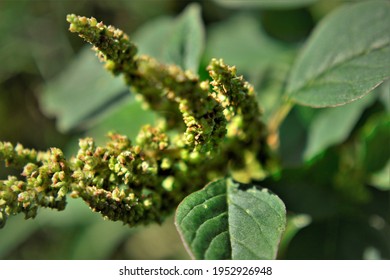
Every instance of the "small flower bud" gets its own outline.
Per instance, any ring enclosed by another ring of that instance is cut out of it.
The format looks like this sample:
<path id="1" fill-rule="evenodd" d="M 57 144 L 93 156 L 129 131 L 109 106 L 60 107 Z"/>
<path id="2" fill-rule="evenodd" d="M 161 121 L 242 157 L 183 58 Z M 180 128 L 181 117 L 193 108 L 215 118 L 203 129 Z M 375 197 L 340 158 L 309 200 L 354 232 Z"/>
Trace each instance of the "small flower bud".
<path id="1" fill-rule="evenodd" d="M 170 176 L 166 178 L 162 183 L 163 188 L 168 191 L 172 191 L 174 182 L 175 180 L 173 176 Z"/>
<path id="2" fill-rule="evenodd" d="M 153 203 L 152 202 L 150 199 L 145 199 L 147 200 L 144 200 L 143 204 L 145 207 L 147 209 L 151 207 Z"/>

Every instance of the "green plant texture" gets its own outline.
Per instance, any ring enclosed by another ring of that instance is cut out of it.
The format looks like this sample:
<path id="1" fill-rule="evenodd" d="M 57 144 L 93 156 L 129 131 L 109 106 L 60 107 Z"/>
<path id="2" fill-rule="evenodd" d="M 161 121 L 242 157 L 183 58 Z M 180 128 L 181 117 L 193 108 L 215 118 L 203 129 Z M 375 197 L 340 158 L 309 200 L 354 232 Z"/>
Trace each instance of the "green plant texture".
<path id="1" fill-rule="evenodd" d="M 19 258 L 15 251 L 21 240 L 34 240 L 34 235 L 59 228 L 68 228 L 63 234 L 79 236 L 69 245 L 57 240 L 57 247 L 72 249 L 48 258 L 148 258 L 140 249 L 126 256 L 124 243 L 137 249 L 142 239 L 150 236 L 146 241 L 163 252 L 164 234 L 153 233 L 154 223 L 163 228 L 168 223 L 176 228 L 176 237 L 192 259 L 390 259 L 390 204 L 389 149 L 390 135 L 389 102 L 390 52 L 390 4 L 386 1 L 329 2 L 316 0 L 274 1 L 263 0 L 238 2 L 215 0 L 207 3 L 182 5 L 180 15 L 155 17 L 172 9 L 167 1 L 157 1 L 156 13 L 145 8 L 151 3 L 125 4 L 124 10 L 145 17 L 145 23 L 131 32 L 125 32 L 107 23 L 125 27 L 119 11 L 123 8 L 118 2 L 80 4 L 73 12 L 89 14 L 88 6 L 115 11 L 103 22 L 95 18 L 72 14 L 72 4 L 61 4 L 67 12 L 68 32 L 53 30 L 57 51 L 73 59 L 62 66 L 49 64 L 45 58 L 44 41 L 32 25 L 28 32 L 41 40 L 26 45 L 31 54 L 12 47 L 27 39 L 20 28 L 26 22 L 35 22 L 32 16 L 6 18 L 3 31 L 16 29 L 12 36 L 5 32 L 0 35 L 11 42 L 7 47 L 0 46 L 0 59 L 22 52 L 14 63 L 6 63 L 0 74 L 0 92 L 17 91 L 16 77 L 26 77 L 43 86 L 35 87 L 41 118 L 56 117 L 56 127 L 42 126 L 51 144 L 34 144 L 14 136 L 18 122 L 2 125 L 12 116 L 7 97 L 0 99 L 0 168 L 0 243 L 0 257 Z M 27 2 L 14 3 L 6 1 L 0 15 L 12 15 L 31 8 Z M 149 258 L 180 258 L 169 247 L 165 256 L 156 255 Z M 83 210 L 85 205 L 104 219 L 98 219 Z M 18 214 L 35 221 L 18 221 Z M 106 233 L 104 239 L 95 237 L 98 231 Z M 37 26 L 46 26 L 43 19 L 36 21 Z M 283 26 L 283 18 L 291 24 Z M 92 44 L 92 51 L 83 47 Z M 80 50 L 73 56 L 73 48 Z"/>

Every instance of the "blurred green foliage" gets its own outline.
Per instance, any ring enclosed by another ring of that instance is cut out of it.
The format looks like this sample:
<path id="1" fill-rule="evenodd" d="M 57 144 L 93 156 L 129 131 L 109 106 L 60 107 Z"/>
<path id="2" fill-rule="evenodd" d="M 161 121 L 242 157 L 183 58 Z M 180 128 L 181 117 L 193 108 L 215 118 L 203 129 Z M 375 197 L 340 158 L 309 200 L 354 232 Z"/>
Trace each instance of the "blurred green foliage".
<path id="1" fill-rule="evenodd" d="M 69 12 L 93 17 L 123 29 L 140 46 L 140 52 L 152 55 L 163 61 L 177 63 L 196 69 L 196 64 L 183 60 L 183 50 L 191 52 L 191 44 L 205 44 L 198 73 L 203 77 L 208 77 L 204 69 L 212 57 L 223 58 L 227 63 L 236 65 L 240 73 L 255 86 L 266 120 L 270 120 L 280 108 L 286 88 L 287 78 L 299 53 L 311 32 L 324 17 L 348 1 L 302 0 L 285 7 L 281 1 L 244 1 L 254 5 L 236 5 L 241 1 L 210 1 L 152 0 L 118 1 L 0 0 L 0 140 L 23 143 L 26 147 L 44 149 L 53 146 L 62 148 L 70 154 L 74 151 L 79 137 L 92 136 L 101 144 L 105 139 L 105 133 L 112 130 L 134 137 L 142 124 L 154 123 L 154 114 L 144 110 L 121 83 L 104 71 L 99 63 L 76 36 L 70 34 L 65 18 Z M 319 109 L 295 106 L 283 121 L 279 133 L 280 172 L 258 183 L 276 193 L 285 202 L 288 212 L 288 225 L 279 253 L 279 258 L 294 259 L 390 259 L 390 118 L 390 86 L 388 82 L 383 84 L 367 97 L 343 107 Z M 65 212 L 42 210 L 37 219 L 25 221 L 22 216 L 13 217 L 0 232 L 0 259 L 188 259 L 171 219 L 161 225 L 130 229 L 118 223 L 103 220 L 98 214 L 92 213 L 82 201 L 71 199 Z M 187 22 L 187 33 L 178 27 L 185 19 L 181 12 L 192 2 L 198 2 L 201 9 L 192 16 L 202 18 L 203 25 L 191 31 L 199 22 Z M 1 179 L 7 175 L 4 169 L 0 164 Z"/>

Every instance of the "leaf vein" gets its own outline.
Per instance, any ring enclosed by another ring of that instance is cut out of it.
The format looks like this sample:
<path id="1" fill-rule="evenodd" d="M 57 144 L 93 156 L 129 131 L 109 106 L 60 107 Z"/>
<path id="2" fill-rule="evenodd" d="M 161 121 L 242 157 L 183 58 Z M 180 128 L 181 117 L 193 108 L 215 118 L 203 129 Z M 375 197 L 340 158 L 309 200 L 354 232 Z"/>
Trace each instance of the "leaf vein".
<path id="1" fill-rule="evenodd" d="M 254 221 L 260 231 L 260 233 L 263 237 L 269 247 L 272 248 L 271 244 L 264 232 L 262 228 L 262 226 L 258 221 L 253 215 L 248 213 L 243 207 L 237 204 L 233 203 L 233 205 L 234 205 L 248 216 Z"/>
<path id="2" fill-rule="evenodd" d="M 185 219 L 188 218 L 188 217 L 196 208 L 203 207 L 202 205 L 203 205 L 207 202 L 215 198 L 217 198 L 221 196 L 226 196 L 226 194 L 221 194 L 214 196 L 210 198 L 208 198 L 202 202 L 198 204 L 193 207 L 184 215 L 180 221 L 180 224 L 182 224 Z"/>
<path id="3" fill-rule="evenodd" d="M 193 239 L 192 238 L 190 245 L 192 249 L 193 247 L 194 241 L 196 240 L 196 236 L 197 237 L 199 232 L 204 224 L 209 221 L 216 219 L 221 216 L 223 215 L 227 215 L 227 213 L 225 212 L 223 212 L 219 214 L 215 216 L 214 216 L 211 218 L 206 220 L 201 224 L 199 226 L 196 230 Z"/>

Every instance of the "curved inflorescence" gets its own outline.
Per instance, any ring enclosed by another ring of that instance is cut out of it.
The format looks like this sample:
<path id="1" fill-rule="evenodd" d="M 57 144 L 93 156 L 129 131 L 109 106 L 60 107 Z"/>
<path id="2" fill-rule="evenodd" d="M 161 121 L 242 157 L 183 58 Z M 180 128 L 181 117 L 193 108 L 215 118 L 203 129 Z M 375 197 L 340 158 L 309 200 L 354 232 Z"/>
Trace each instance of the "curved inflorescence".
<path id="1" fill-rule="evenodd" d="M 6 180 L 0 180 L 0 227 L 4 226 L 8 216 L 23 212 L 26 218 L 36 217 L 38 207 L 48 207 L 60 210 L 65 208 L 67 194 L 74 198 L 80 197 L 89 205 L 91 209 L 114 221 L 119 220 L 131 226 L 155 221 L 160 222 L 170 213 L 185 196 L 201 187 L 215 177 L 225 176 L 228 171 L 228 161 L 241 168 L 246 164 L 242 157 L 243 151 L 250 151 L 260 163 L 266 164 L 269 156 L 266 144 L 266 129 L 260 118 L 260 113 L 253 88 L 243 78 L 236 75 L 236 68 L 225 65 L 222 60 L 212 60 L 208 68 L 212 82 L 199 80 L 199 77 L 174 65 L 163 65 L 151 57 L 137 55 L 137 48 L 122 31 L 111 26 L 107 26 L 93 18 L 70 15 L 66 18 L 70 24 L 70 31 L 78 33 L 81 38 L 94 45 L 100 59 L 106 63 L 106 68 L 115 75 L 123 75 L 125 80 L 152 110 L 170 113 L 162 116 L 164 120 L 158 127 L 144 126 L 133 144 L 125 135 L 109 134 L 110 139 L 104 147 L 97 147 L 92 138 L 80 139 L 78 154 L 67 161 L 60 149 L 52 148 L 45 152 L 39 152 L 6 142 L 0 142 L 0 160 L 5 162 L 6 166 L 22 169 L 20 177 L 11 176 Z"/>

